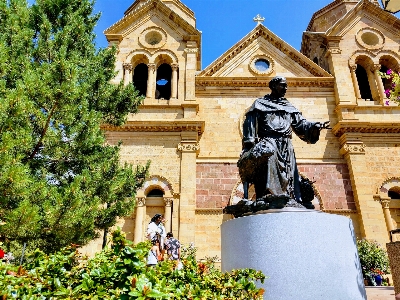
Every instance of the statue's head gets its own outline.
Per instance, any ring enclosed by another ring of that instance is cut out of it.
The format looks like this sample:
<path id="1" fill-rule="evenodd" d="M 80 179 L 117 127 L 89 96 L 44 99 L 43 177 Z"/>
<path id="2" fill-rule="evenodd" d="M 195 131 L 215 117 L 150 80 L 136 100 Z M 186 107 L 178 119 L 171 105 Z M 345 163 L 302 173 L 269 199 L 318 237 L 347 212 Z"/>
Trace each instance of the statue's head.
<path id="1" fill-rule="evenodd" d="M 276 76 L 269 82 L 269 86 L 272 92 L 271 93 L 272 96 L 279 98 L 283 97 L 286 93 L 287 89 L 287 82 L 285 77 L 281 76 Z"/>

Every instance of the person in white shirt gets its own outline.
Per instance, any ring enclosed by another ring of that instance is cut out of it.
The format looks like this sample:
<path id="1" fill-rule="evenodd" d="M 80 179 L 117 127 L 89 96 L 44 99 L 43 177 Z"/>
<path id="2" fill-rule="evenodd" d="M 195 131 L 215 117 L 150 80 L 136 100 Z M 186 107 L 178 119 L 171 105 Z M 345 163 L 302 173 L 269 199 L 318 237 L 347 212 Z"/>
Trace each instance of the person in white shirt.
<path id="1" fill-rule="evenodd" d="M 161 214 L 155 214 L 148 225 L 147 230 L 147 238 L 150 240 L 152 240 L 156 238 L 158 239 L 158 236 L 161 236 L 163 229 L 159 227 L 159 225 L 161 222 L 162 218 L 163 218 Z"/>

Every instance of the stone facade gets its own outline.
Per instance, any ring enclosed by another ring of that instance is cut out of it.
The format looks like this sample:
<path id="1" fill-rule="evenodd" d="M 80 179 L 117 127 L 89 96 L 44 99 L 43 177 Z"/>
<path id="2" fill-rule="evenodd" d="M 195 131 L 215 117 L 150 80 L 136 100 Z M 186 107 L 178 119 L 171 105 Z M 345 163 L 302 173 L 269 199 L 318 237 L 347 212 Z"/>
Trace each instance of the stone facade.
<path id="1" fill-rule="evenodd" d="M 400 192 L 400 108 L 394 103 L 386 101 L 384 93 L 385 85 L 377 71 L 389 69 L 399 71 L 400 20 L 380 8 L 377 1 L 360 1 L 336 0 L 313 15 L 303 38 L 301 53 L 289 45 L 260 23 L 250 32 L 205 69 L 200 70 L 201 48 L 210 45 L 201 45 L 201 32 L 197 30 L 194 13 L 179 0 L 136 0 L 121 19 L 105 31 L 109 43 L 118 47 L 116 70 L 118 74 L 116 81 L 124 80 L 125 84 L 134 84 L 146 98 L 138 114 L 129 116 L 127 123 L 119 128 L 104 126 L 109 144 L 116 144 L 122 140 L 121 160 L 140 165 L 151 159 L 150 176 L 137 196 L 139 203 L 132 216 L 120 221 L 120 225 L 136 243 L 143 240 L 148 222 L 153 213 L 164 213 L 167 219 L 167 226 L 183 244 L 195 243 L 199 256 L 220 256 L 220 227 L 223 221 L 232 218 L 222 213 L 222 208 L 236 201 L 242 191 L 236 164 L 241 148 L 241 124 L 246 110 L 256 98 L 269 93 L 268 82 L 276 75 L 286 76 L 289 87 L 286 97 L 310 120 L 318 121 L 330 120 L 333 130 L 323 131 L 318 144 L 308 145 L 295 136 L 293 141 L 301 175 L 313 180 L 316 193 L 315 205 L 322 211 L 347 216 L 352 219 L 357 236 L 376 240 L 382 244 L 388 242 L 390 230 L 398 228 L 400 224 L 400 200 L 396 200 Z"/>

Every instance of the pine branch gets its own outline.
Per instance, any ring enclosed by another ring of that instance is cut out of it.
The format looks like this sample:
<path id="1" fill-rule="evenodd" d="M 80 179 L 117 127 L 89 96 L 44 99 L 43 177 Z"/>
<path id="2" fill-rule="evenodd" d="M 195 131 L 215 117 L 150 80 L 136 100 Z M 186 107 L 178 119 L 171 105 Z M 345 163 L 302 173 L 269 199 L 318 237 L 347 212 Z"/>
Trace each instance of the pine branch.
<path id="1" fill-rule="evenodd" d="M 28 160 L 29 160 L 33 159 L 39 150 L 39 149 L 42 144 L 44 138 L 50 125 L 51 119 L 54 113 L 58 103 L 58 101 L 56 101 L 51 110 L 46 121 L 45 127 L 43 129 L 40 138 L 31 154 L 27 159 Z"/>

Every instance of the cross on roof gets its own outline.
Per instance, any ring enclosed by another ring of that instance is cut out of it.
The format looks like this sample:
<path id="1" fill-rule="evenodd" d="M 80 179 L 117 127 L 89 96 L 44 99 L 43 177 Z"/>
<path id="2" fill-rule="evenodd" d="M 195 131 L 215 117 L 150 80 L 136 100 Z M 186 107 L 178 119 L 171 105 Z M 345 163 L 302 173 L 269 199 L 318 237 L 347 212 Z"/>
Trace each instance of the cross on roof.
<path id="1" fill-rule="evenodd" d="M 253 19 L 254 22 L 257 22 L 257 25 L 262 23 L 263 21 L 264 23 L 265 18 L 260 16 L 258 13 L 257 16 L 254 18 Z"/>

